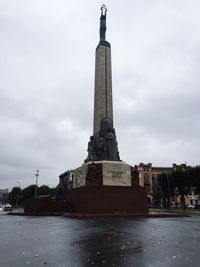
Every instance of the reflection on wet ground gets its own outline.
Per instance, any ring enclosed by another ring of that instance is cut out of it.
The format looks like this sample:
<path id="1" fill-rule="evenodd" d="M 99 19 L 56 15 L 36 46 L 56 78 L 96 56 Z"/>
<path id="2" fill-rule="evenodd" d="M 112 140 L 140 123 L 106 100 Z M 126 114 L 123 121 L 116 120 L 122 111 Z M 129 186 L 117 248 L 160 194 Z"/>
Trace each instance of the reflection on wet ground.
<path id="1" fill-rule="evenodd" d="M 8 216 L 4 213 L 0 213 L 0 266 L 4 267 L 43 266 L 73 267 L 104 266 L 108 267 L 112 266 L 123 267 L 135 266 L 148 267 L 159 267 L 188 266 L 199 267 L 200 216 L 195 216 L 190 218 L 154 219 L 116 219 L 80 220 L 58 217 L 22 217 Z"/>

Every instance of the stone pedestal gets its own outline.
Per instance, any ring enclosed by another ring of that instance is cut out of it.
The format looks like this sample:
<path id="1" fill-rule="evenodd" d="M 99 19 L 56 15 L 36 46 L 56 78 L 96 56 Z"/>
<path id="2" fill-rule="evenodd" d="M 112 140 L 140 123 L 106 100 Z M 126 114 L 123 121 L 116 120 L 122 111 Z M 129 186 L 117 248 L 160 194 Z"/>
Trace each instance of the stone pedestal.
<path id="1" fill-rule="evenodd" d="M 95 161 L 93 162 L 89 162 L 74 170 L 73 181 L 73 188 L 82 187 L 88 184 L 108 186 L 130 186 L 132 185 L 131 180 L 131 166 L 125 163 L 126 162 L 114 161 Z"/>
<path id="2" fill-rule="evenodd" d="M 103 216 L 107 214 L 131 214 L 137 216 L 148 215 L 148 202 L 146 193 L 145 188 L 138 186 L 110 186 L 90 185 L 86 185 L 86 186 L 73 189 L 68 192 L 67 197 L 67 201 L 71 208 L 71 213 L 94 214 L 101 214 L 103 218 Z"/>
<path id="3" fill-rule="evenodd" d="M 69 190 L 66 196 L 66 200 L 72 208 L 72 212 L 97 214 L 101 213 L 103 214 L 126 213 L 142 215 L 148 214 L 148 203 L 145 188 L 141 187 L 133 182 L 133 178 L 131 175 L 131 166 L 123 162 L 115 161 L 97 161 L 95 162 L 89 162 L 74 170 L 73 183 L 73 188 Z"/>

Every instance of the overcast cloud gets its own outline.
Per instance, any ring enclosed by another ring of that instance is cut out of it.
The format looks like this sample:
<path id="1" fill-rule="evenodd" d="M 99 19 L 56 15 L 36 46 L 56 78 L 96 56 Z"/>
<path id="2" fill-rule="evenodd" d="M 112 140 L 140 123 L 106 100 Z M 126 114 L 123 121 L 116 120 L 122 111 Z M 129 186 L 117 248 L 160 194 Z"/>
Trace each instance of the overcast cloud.
<path id="1" fill-rule="evenodd" d="M 16 186 L 18 181 L 22 187 L 35 183 L 35 171 L 40 169 L 39 184 L 57 185 L 59 173 L 80 166 L 87 156 L 87 144 L 93 128 L 93 104 L 95 49 L 99 40 L 99 22 L 101 1 L 90 0 L 86 1 L 46 0 L 0 0 L 0 182 L 0 188 Z M 199 0 L 176 0 L 170 1 L 152 0 L 116 1 L 104 1 L 108 7 L 107 30 L 107 39 L 112 45 L 113 90 L 114 100 L 114 120 L 121 159 L 132 165 L 151 162 L 155 166 L 170 166 L 175 163 L 199 164 L 200 154 L 200 106 L 199 102 L 200 96 L 200 18 L 199 14 L 200 6 Z"/>

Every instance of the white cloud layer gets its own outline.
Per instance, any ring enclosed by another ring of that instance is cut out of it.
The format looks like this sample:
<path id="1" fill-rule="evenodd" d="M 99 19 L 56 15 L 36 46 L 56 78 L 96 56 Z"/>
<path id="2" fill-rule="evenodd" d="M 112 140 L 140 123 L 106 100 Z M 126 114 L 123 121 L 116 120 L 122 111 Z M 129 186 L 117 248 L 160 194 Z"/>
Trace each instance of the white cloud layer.
<path id="1" fill-rule="evenodd" d="M 86 1 L 42 0 L 12 0 L 8 1 L 0 0 L 0 149 L 0 170 L 1 188 L 16 186 L 18 181 L 24 187 L 35 182 L 35 170 L 40 169 L 39 184 L 57 185 L 59 174 L 82 164 L 87 155 L 87 143 L 92 132 L 95 49 L 98 43 L 100 7 L 101 2 L 92 0 Z M 200 4 L 199 0 L 178 0 L 170 1 L 150 0 L 118 1 L 105 1 L 108 7 L 107 32 L 107 39 L 112 45 L 113 88 L 114 100 L 114 119 L 121 159 L 133 165 L 142 162 L 146 163 L 151 162 L 157 166 L 170 166 L 173 162 L 194 165 L 199 164 L 200 154 L 200 121 L 199 117 L 200 81 L 199 71 L 200 67 L 200 19 L 199 14 Z"/>

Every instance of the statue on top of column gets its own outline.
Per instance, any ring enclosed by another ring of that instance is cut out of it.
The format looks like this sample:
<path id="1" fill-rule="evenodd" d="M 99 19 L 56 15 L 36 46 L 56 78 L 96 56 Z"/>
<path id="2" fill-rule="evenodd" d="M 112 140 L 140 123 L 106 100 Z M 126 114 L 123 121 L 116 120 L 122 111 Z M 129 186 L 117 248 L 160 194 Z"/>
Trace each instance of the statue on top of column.
<path id="1" fill-rule="evenodd" d="M 106 17 L 107 9 L 105 5 L 103 5 L 101 6 L 101 10 L 100 25 L 100 41 L 106 41 Z"/>

